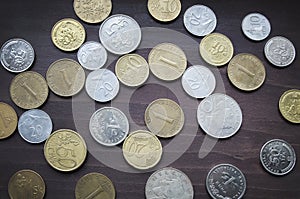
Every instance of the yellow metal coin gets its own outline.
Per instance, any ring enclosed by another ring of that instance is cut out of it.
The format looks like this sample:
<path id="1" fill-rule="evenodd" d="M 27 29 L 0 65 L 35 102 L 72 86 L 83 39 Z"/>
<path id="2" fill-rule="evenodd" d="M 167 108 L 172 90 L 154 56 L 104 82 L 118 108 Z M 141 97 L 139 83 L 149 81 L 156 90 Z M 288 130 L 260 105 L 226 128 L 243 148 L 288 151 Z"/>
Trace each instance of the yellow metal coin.
<path id="1" fill-rule="evenodd" d="M 148 10 L 149 12 L 156 20 L 164 22 L 168 22 L 173 20 L 177 18 L 180 13 L 181 9 L 181 4 L 180 0 L 148 0 Z"/>
<path id="2" fill-rule="evenodd" d="M 18 118 L 16 113 L 14 109 L 9 105 L 5 103 L 1 102 L 0 103 L 0 139 L 3 139 L 8 137 L 13 134 L 16 129 L 18 121 Z"/>
<path id="3" fill-rule="evenodd" d="M 290 122 L 299 124 L 300 122 L 300 90 L 295 89 L 291 89 L 283 93 L 279 101 L 279 109 L 283 117 Z"/>

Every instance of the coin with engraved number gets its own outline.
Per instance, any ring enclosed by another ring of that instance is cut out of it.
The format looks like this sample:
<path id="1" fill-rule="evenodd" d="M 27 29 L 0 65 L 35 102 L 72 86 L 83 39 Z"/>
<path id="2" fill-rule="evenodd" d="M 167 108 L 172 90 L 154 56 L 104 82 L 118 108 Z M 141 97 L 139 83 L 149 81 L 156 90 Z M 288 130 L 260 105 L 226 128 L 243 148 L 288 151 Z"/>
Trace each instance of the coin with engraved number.
<path id="1" fill-rule="evenodd" d="M 36 172 L 35 171 L 26 169 L 27 170 L 21 170 L 17 172 L 12 176 L 11 177 L 8 184 L 8 192 L 11 199 L 25 198 L 27 199 L 31 198 L 38 199 L 43 199 L 44 197 L 46 188 L 45 183 L 42 177 Z"/>
<path id="2" fill-rule="evenodd" d="M 236 167 L 230 164 L 219 164 L 212 168 L 209 172 L 206 179 L 206 187 L 208 191 L 208 192 L 213 199 L 224 199 L 231 198 L 240 199 L 244 196 L 246 189 L 246 179 L 243 173 Z"/>
<path id="3" fill-rule="evenodd" d="M 180 0 L 148 0 L 148 5 L 147 3 L 148 10 L 152 17 L 159 21 L 164 22 L 169 22 L 175 20 L 179 15 L 181 11 L 181 4 Z"/>
<path id="4" fill-rule="evenodd" d="M 283 140 L 279 139 L 272 139 L 265 143 L 262 147 L 260 153 L 260 160 L 263 166 L 269 173 L 280 176 L 288 174 L 294 167 L 296 163 L 296 156 L 295 152 L 293 148 L 290 144 Z"/>
<path id="5" fill-rule="evenodd" d="M 2 45 L 0 52 L 0 57 L 1 63 L 5 69 L 11 72 L 17 73 L 22 72 L 28 69 L 33 64 L 35 57 L 34 49 L 33 48 L 29 42 L 23 39 L 19 38 L 15 38 L 7 41 Z"/>
<path id="6" fill-rule="evenodd" d="M 148 179 L 146 183 L 145 190 L 146 199 L 162 198 L 183 199 L 193 199 L 194 197 L 194 192 L 192 184 L 189 178 L 185 173 L 180 170 L 171 167 L 167 167 L 158 170 L 151 175 Z"/>
<path id="7" fill-rule="evenodd" d="M 246 15 L 243 20 L 242 23 L 242 30 L 245 35 L 246 36 L 250 39 L 255 41 L 259 41 L 263 40 L 268 37 L 271 31 L 271 26 L 269 20 L 263 15 L 259 13 L 251 13 L 247 15 Z"/>
<path id="8" fill-rule="evenodd" d="M 284 92 L 280 98 L 279 103 L 279 108 L 280 112 L 285 119 L 293 123 L 299 124 L 300 122 L 300 90 L 296 89 L 292 89 Z"/>
<path id="9" fill-rule="evenodd" d="M 0 139 L 4 139 L 8 137 L 13 134 L 16 129 L 18 121 L 18 117 L 15 111 L 10 105 L 3 102 L 0 102 Z"/>

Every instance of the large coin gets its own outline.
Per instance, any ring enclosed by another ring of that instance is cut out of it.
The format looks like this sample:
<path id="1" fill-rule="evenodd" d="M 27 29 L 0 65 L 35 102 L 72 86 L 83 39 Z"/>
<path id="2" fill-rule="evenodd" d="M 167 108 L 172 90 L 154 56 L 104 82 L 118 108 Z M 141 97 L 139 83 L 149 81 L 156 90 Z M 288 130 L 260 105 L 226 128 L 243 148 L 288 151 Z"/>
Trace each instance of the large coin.
<path id="1" fill-rule="evenodd" d="M 8 137 L 13 134 L 16 128 L 17 127 L 18 117 L 14 109 L 9 105 L 5 103 L 1 102 L 0 103 L 0 139 L 3 139 Z"/>
<path id="2" fill-rule="evenodd" d="M 30 43 L 23 39 L 18 38 L 14 38 L 7 41 L 2 45 L 0 53 L 1 58 L 0 56 L 1 63 L 6 70 L 17 73 L 22 72 L 26 70 L 33 64 L 35 56 L 34 50 Z"/>
<path id="3" fill-rule="evenodd" d="M 293 123 L 300 123 L 300 90 L 295 89 L 291 89 L 283 93 L 279 101 L 279 108 L 280 112 L 285 119 Z"/>
<path id="4" fill-rule="evenodd" d="M 177 18 L 179 16 L 181 9 L 181 4 L 180 0 L 148 0 L 148 10 L 152 17 L 154 17 L 156 20 L 164 22 L 168 22 L 173 20 Z"/>
<path id="5" fill-rule="evenodd" d="M 87 153 L 87 148 L 84 139 L 76 132 L 72 130 L 66 129 L 61 129 L 52 133 L 45 143 L 44 148 L 44 155 L 48 163 L 54 168 L 60 171 L 69 172 L 67 171 L 72 171 L 78 168 L 82 165 L 85 160 Z"/>
<path id="6" fill-rule="evenodd" d="M 183 199 L 193 199 L 194 197 L 194 192 L 192 184 L 189 178 L 186 174 L 179 170 L 171 167 L 167 167 L 158 170 L 151 175 L 148 179 L 146 184 L 145 191 L 146 199 L 162 198 Z"/>
<path id="7" fill-rule="evenodd" d="M 256 41 L 260 41 L 265 39 L 266 38 L 267 38 L 271 31 L 271 26 L 269 20 L 263 15 L 259 13 L 251 13 L 247 15 L 246 15 L 243 20 L 242 23 L 242 30 L 245 35 L 250 39 Z"/>

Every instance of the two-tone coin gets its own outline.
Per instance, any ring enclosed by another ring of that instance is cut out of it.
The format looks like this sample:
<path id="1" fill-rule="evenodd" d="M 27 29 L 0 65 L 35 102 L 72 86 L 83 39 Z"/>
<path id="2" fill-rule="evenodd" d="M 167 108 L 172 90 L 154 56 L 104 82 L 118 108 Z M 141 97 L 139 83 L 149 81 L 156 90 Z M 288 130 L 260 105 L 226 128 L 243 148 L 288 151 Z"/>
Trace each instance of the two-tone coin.
<path id="1" fill-rule="evenodd" d="M 285 119 L 293 123 L 299 124 L 300 122 L 300 90 L 296 89 L 292 89 L 284 92 L 280 98 L 279 103 L 279 108 L 280 112 Z"/>
<path id="2" fill-rule="evenodd" d="M 169 22 L 175 20 L 179 15 L 181 11 L 181 4 L 180 0 L 165 1 L 163 0 L 148 0 L 148 5 L 147 3 L 148 10 L 152 17 L 159 21 L 164 22 Z"/>
<path id="3" fill-rule="evenodd" d="M 263 15 L 259 13 L 249 13 L 249 14 L 245 16 L 242 22 L 242 30 L 245 35 L 246 36 L 250 39 L 255 41 L 259 41 L 263 40 L 268 37 L 271 31 L 271 26 L 269 20 Z"/>
<path id="4" fill-rule="evenodd" d="M 18 117 L 14 109 L 9 105 L 3 102 L 0 102 L 0 139 L 4 139 L 8 137 L 13 134 L 16 129 L 18 121 Z"/>

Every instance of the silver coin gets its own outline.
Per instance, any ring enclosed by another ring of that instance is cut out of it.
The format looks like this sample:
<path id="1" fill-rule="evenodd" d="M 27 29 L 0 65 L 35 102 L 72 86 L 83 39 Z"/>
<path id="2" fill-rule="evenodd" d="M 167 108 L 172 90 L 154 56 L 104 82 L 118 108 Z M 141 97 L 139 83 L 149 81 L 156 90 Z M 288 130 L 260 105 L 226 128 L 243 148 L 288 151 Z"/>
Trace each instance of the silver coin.
<path id="1" fill-rule="evenodd" d="M 228 138 L 234 135 L 239 129 L 242 123 L 242 112 L 238 103 L 234 99 L 227 95 L 219 93 L 215 93 L 202 100 L 198 107 L 197 112 L 197 116 L 198 122 L 200 126 L 204 131 L 206 133 L 211 136 L 215 138 Z"/>
<path id="2" fill-rule="evenodd" d="M 0 53 L 1 58 L 1 63 L 5 69 L 11 72 L 18 73 L 22 72 L 26 70 L 33 64 L 35 56 L 34 50 L 30 43 L 23 39 L 18 38 L 14 38 L 7 41 L 2 45 Z"/>
<path id="3" fill-rule="evenodd" d="M 129 53 L 135 50 L 139 45 L 141 41 L 141 35 L 142 37 L 141 29 L 138 23 L 134 19 L 129 16 L 121 14 L 117 14 L 109 17 L 102 23 L 99 30 L 99 34 L 100 40 L 103 46 L 111 53 L 121 55 Z"/>
<path id="4" fill-rule="evenodd" d="M 128 134 L 129 130 L 129 123 L 127 118 L 125 114 L 120 110 L 116 108 L 112 107 L 104 107 L 99 109 L 91 116 L 89 126 L 90 132 L 93 138 L 99 143 L 106 146 L 114 146 L 119 144 L 125 139 Z"/>
<path id="5" fill-rule="evenodd" d="M 269 20 L 263 15 L 259 13 L 251 13 L 247 15 L 246 15 L 243 20 L 242 23 L 242 30 L 245 35 L 250 39 L 255 41 L 259 41 L 263 40 L 268 37 L 271 31 L 271 26 Z"/>
<path id="6" fill-rule="evenodd" d="M 276 36 L 272 38 L 265 44 L 264 51 L 265 55 L 269 62 L 276 66 L 281 67 L 285 67 L 291 64 L 294 60 L 296 55 L 296 51 L 294 46 L 292 42 L 286 38 L 281 36 Z"/>
<path id="7" fill-rule="evenodd" d="M 260 160 L 263 166 L 266 170 L 272 174 L 277 175 L 283 175 L 287 174 L 294 168 L 296 161 L 296 156 L 295 152 L 293 148 L 290 144 L 283 140 L 279 139 L 272 139 L 264 144 L 260 152 Z"/>
<path id="8" fill-rule="evenodd" d="M 208 7 L 204 5 L 194 5 L 187 9 L 184 14 L 184 23 L 185 27 L 188 31 L 194 35 L 199 36 L 204 36 L 213 32 L 216 27 L 217 23 L 217 19 L 215 13 Z"/>
<path id="9" fill-rule="evenodd" d="M 182 77 L 182 85 L 186 93 L 192 97 L 197 98 L 203 98 L 208 96 L 214 91 L 216 84 L 216 80 L 214 75 L 208 68 L 204 66 L 196 65 L 197 66 L 192 66 L 187 69 L 184 73 Z"/>
<path id="10" fill-rule="evenodd" d="M 49 115 L 45 112 L 41 110 L 37 109 L 32 109 L 23 113 L 19 119 L 18 124 L 18 130 L 21 137 L 25 140 L 30 143 L 40 143 L 46 140 L 50 135 L 52 131 L 52 121 Z"/>
<path id="11" fill-rule="evenodd" d="M 119 91 L 119 82 L 115 74 L 109 70 L 107 69 L 97 69 L 99 70 L 92 71 L 87 77 L 86 81 L 85 88 L 89 96 L 96 101 L 101 102 L 107 102 L 115 98 L 117 95 Z"/>
<path id="12" fill-rule="evenodd" d="M 194 197 L 194 193 L 192 184 L 190 180 L 186 174 L 179 170 L 174 168 L 168 167 L 157 170 L 148 179 L 146 184 L 145 191 L 146 199 L 161 199 L 165 198 L 176 199 L 193 199 Z"/>
<path id="13" fill-rule="evenodd" d="M 242 172 L 236 167 L 230 164 L 219 164 L 212 168 L 209 172 L 206 179 L 206 187 L 211 197 L 215 199 L 227 199 L 231 198 L 238 199 L 242 198 L 245 193 L 246 189 L 246 179 Z"/>

